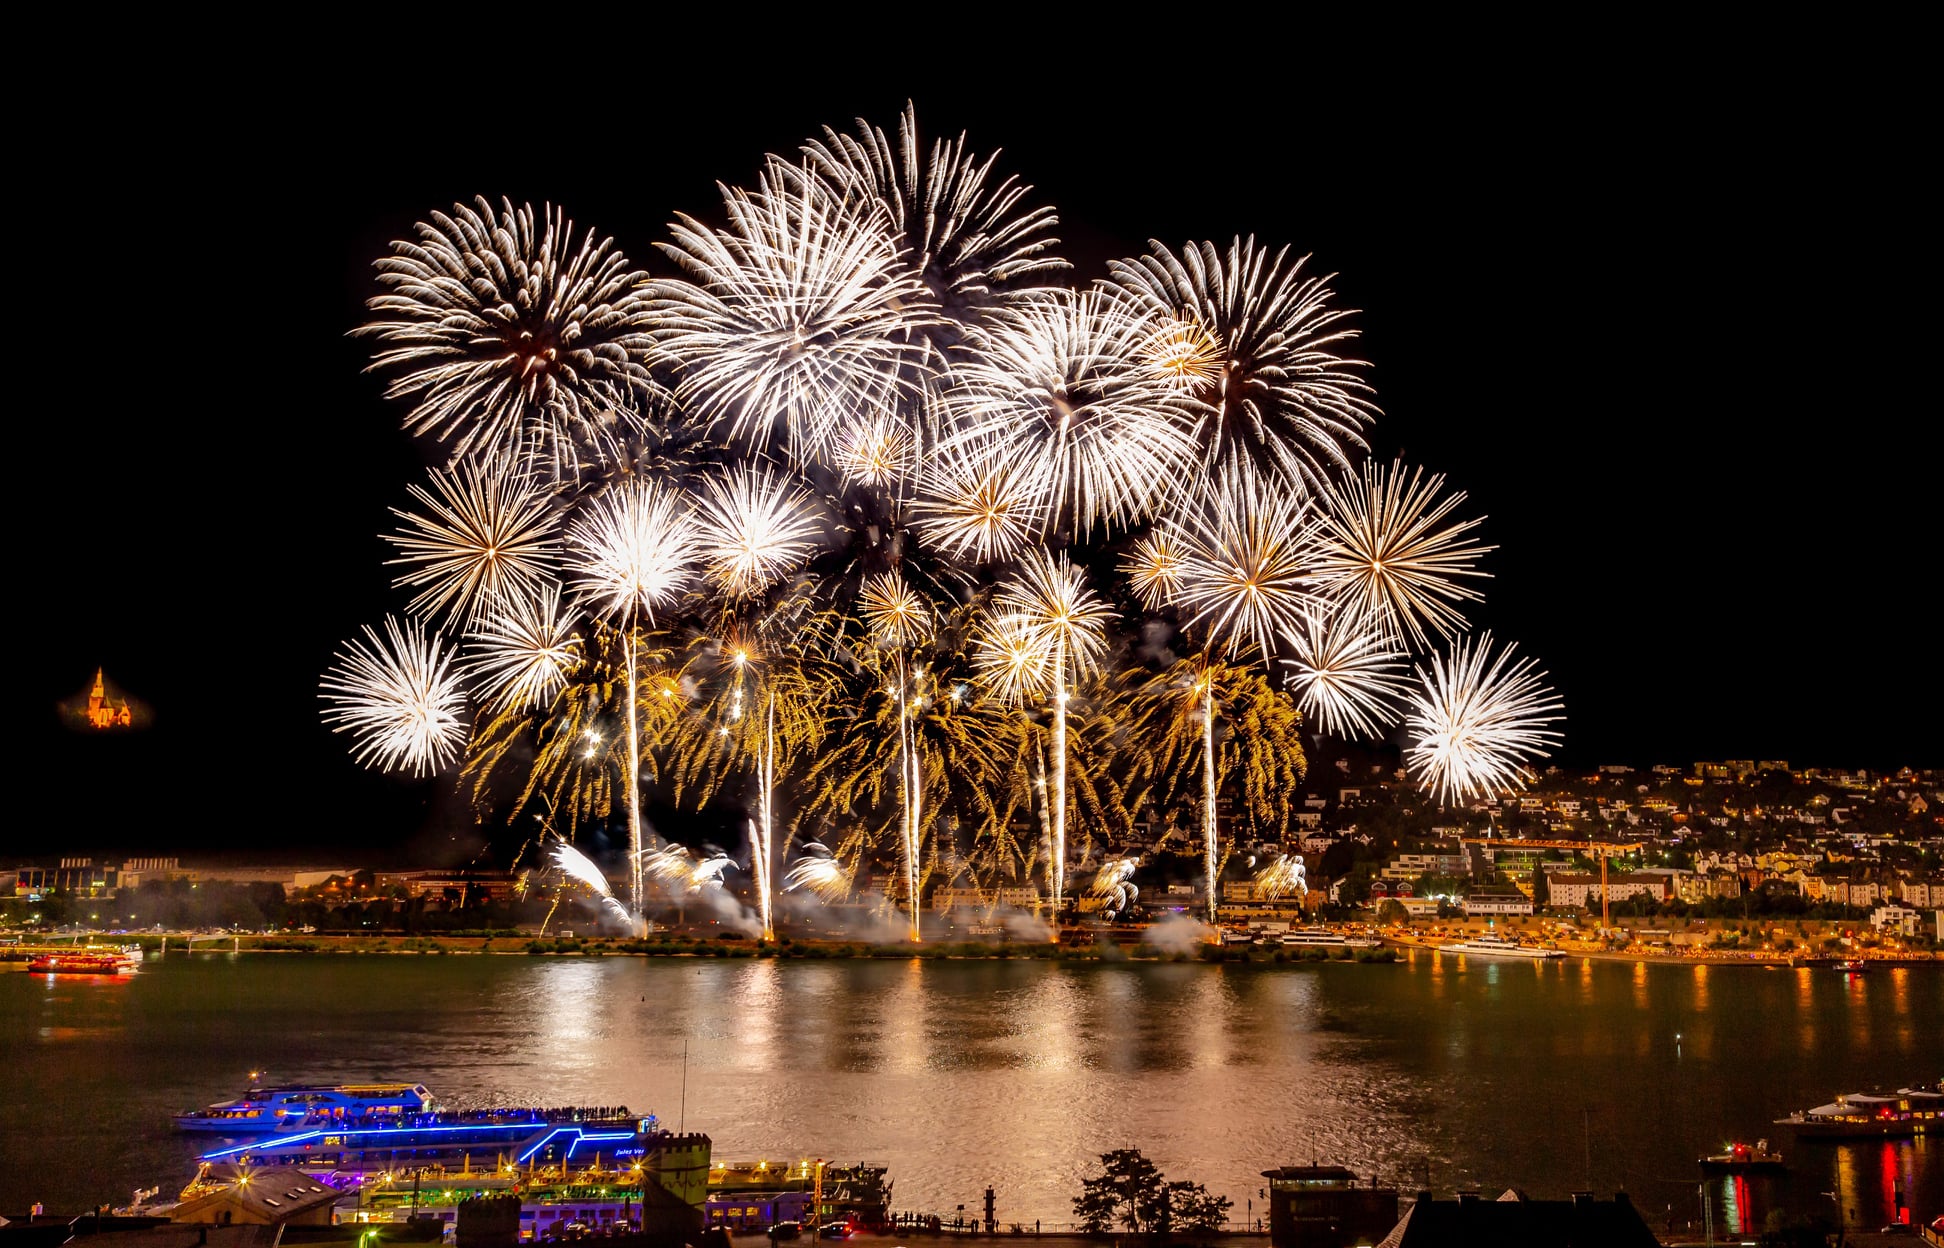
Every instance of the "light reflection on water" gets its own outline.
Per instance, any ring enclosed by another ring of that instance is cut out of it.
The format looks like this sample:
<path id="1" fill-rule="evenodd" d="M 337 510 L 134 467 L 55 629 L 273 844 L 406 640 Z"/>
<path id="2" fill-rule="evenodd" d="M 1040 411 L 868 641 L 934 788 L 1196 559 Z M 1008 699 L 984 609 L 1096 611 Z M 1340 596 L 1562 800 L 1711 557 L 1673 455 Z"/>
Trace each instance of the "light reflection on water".
<path id="1" fill-rule="evenodd" d="M 0 1206 L 82 1207 L 144 1185 L 186 1181 L 194 1142 L 166 1134 L 166 1113 L 233 1094 L 255 1065 L 286 1081 L 416 1077 L 453 1102 L 622 1104 L 713 1135 L 718 1157 L 873 1159 L 892 1166 L 901 1208 L 948 1209 L 997 1187 L 1001 1220 L 1067 1222 L 1078 1180 L 1099 1152 L 1138 1146 L 1173 1176 L 1204 1182 L 1244 1205 L 1267 1167 L 1326 1160 L 1401 1184 L 1559 1195 L 1576 1187 L 1627 1188 L 1644 1211 L 1689 1221 L 1705 1190 L 1724 1229 L 1759 1230 L 1772 1209 L 1830 1212 L 1839 1181 L 1862 1220 L 1888 1221 L 1899 1183 L 1920 1214 L 1944 1202 L 1944 1164 L 1934 1143 L 1812 1144 L 1781 1138 L 1789 1175 L 1704 1185 L 1693 1160 L 1732 1139 L 1782 1133 L 1769 1120 L 1844 1091 L 1934 1080 L 1944 1015 L 1944 973 L 1897 970 L 1865 994 L 1836 972 L 1652 966 L 1581 959 L 1533 964 L 1419 954 L 1402 966 L 1060 965 L 1038 962 L 802 961 L 473 958 L 164 958 L 122 984 L 0 976 L 0 1066 L 34 1096 L 0 1098 Z"/>

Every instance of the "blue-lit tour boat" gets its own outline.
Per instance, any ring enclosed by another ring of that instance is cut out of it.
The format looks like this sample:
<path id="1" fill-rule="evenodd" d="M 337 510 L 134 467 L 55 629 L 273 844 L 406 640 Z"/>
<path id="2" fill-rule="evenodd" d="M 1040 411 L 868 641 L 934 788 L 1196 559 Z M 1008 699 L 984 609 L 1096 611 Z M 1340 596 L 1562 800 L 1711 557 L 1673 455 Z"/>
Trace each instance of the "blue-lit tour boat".
<path id="1" fill-rule="evenodd" d="M 173 1116 L 176 1130 L 241 1137 L 283 1131 L 303 1126 L 356 1123 L 378 1126 L 405 1116 L 430 1112 L 434 1107 L 430 1094 L 422 1084 L 404 1083 L 353 1084 L 252 1087 L 239 1098 Z"/>

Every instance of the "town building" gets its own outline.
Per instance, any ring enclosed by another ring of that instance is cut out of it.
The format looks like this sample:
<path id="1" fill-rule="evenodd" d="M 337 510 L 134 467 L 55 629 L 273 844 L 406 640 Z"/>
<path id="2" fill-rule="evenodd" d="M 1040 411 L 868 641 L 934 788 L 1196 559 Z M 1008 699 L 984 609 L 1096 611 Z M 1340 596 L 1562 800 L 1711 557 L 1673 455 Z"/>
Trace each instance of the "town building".
<path id="1" fill-rule="evenodd" d="M 1534 903 L 1528 895 L 1516 888 L 1487 888 L 1475 888 L 1462 902 L 1463 912 L 1468 916 L 1529 915 L 1534 914 Z"/>
<path id="2" fill-rule="evenodd" d="M 1399 1194 L 1395 1188 L 1378 1187 L 1374 1179 L 1367 1185 L 1360 1184 L 1357 1175 L 1343 1166 L 1286 1166 L 1261 1172 L 1269 1182 L 1271 1248 L 1347 1248 L 1351 1245 L 1372 1242 L 1389 1231 L 1398 1221 Z"/>
<path id="3" fill-rule="evenodd" d="M 1602 882 L 1599 874 L 1554 873 L 1547 876 L 1548 905 L 1559 907 L 1580 907 L 1602 904 Z M 1667 900 L 1674 895 L 1671 876 L 1664 874 L 1634 873 L 1614 873 L 1607 876 L 1605 898 L 1608 903 L 1620 901 L 1636 896 L 1643 896 L 1655 901 Z"/>

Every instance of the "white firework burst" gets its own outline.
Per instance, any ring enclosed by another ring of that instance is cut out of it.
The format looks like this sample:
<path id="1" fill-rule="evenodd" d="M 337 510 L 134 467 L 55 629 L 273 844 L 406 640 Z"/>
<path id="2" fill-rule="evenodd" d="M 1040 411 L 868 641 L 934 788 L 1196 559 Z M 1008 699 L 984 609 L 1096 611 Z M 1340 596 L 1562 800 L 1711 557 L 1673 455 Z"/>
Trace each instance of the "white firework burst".
<path id="1" fill-rule="evenodd" d="M 629 916 L 625 906 L 614 897 L 605 876 L 596 865 L 580 851 L 564 841 L 554 843 L 549 852 L 549 860 L 555 869 L 585 886 L 599 898 L 610 912 L 625 921 Z"/>
<path id="2" fill-rule="evenodd" d="M 1042 478 L 1030 461 L 1009 453 L 999 439 L 960 439 L 942 444 L 930 458 L 911 506 L 913 525 L 925 539 L 949 556 L 990 563 L 1015 558 L 1032 540 L 1043 524 Z"/>
<path id="3" fill-rule="evenodd" d="M 696 515 L 699 526 L 701 554 L 708 577 L 731 595 L 745 596 L 758 593 L 801 563 L 813 552 L 819 528 L 809 506 L 809 493 L 780 474 L 739 465 L 718 476 L 704 478 Z"/>
<path id="4" fill-rule="evenodd" d="M 1017 614 L 1005 614 L 993 618 L 980 634 L 974 650 L 974 665 L 981 678 L 1001 701 L 1014 705 L 1022 705 L 1042 697 L 1050 685 L 1052 648 L 1031 618 Z"/>
<path id="5" fill-rule="evenodd" d="M 1041 479 L 1036 492 L 1046 499 L 1046 525 L 1068 525 L 1083 539 L 1096 523 L 1123 528 L 1152 513 L 1199 462 L 1194 423 L 1170 381 L 1150 368 L 1140 354 L 1149 329 L 1099 292 L 1075 294 L 1061 290 L 995 313 L 972 355 L 953 371 L 954 387 L 945 397 L 958 430 L 945 440 L 996 443 L 1002 455 L 1029 464 Z"/>
<path id="6" fill-rule="evenodd" d="M 1057 223 L 1052 207 L 1021 210 L 1021 202 L 1031 189 L 1010 178 L 995 183 L 992 175 L 997 153 L 981 162 L 967 151 L 964 134 L 954 141 L 935 141 L 926 152 L 919 140 L 914 107 L 908 102 L 900 116 L 896 141 L 859 118 L 855 137 L 825 128 L 823 140 L 806 144 L 804 154 L 830 184 L 855 200 L 882 206 L 896 235 L 905 269 L 920 278 L 935 304 L 955 321 L 1017 297 L 1011 288 L 1067 268 L 1050 250 L 1058 242 L 1044 233 Z"/>
<path id="7" fill-rule="evenodd" d="M 388 771 L 409 767 L 416 776 L 437 772 L 458 752 L 466 738 L 464 691 L 451 670 L 456 652 L 418 621 L 402 622 L 389 614 L 384 621 L 385 638 L 369 625 L 364 627 L 365 642 L 352 638 L 336 656 L 337 662 L 321 680 L 322 697 L 329 705 L 322 718 L 336 732 L 351 732 L 355 760 Z"/>
<path id="8" fill-rule="evenodd" d="M 1211 418 L 1203 425 L 1205 450 L 1210 463 L 1240 453 L 1263 465 L 1277 464 L 1316 487 L 1334 470 L 1348 469 L 1352 452 L 1366 446 L 1362 432 L 1377 412 L 1369 387 L 1356 372 L 1365 362 L 1340 355 L 1340 348 L 1358 332 L 1341 323 L 1349 312 L 1330 308 L 1329 278 L 1303 278 L 1304 257 L 1291 261 L 1287 247 L 1272 253 L 1252 238 L 1236 238 L 1223 254 L 1210 242 L 1186 245 L 1178 255 L 1156 241 L 1144 257 L 1109 262 L 1113 282 L 1142 317 L 1159 326 L 1149 346 L 1149 360 L 1199 402 Z"/>
<path id="9" fill-rule="evenodd" d="M 568 529 L 569 563 L 576 575 L 574 586 L 606 615 L 625 615 L 641 609 L 652 619 L 654 610 L 673 601 L 692 579 L 697 547 L 697 530 L 688 504 L 676 491 L 633 477 L 596 496 Z"/>
<path id="10" fill-rule="evenodd" d="M 875 639 L 881 644 L 893 647 L 903 647 L 921 642 L 932 634 L 933 620 L 930 604 L 895 572 L 865 576 L 858 597 L 859 614 Z"/>
<path id="11" fill-rule="evenodd" d="M 446 610 L 460 627 L 468 626 L 500 599 L 531 597 L 552 577 L 557 555 L 554 512 L 549 496 L 523 472 L 466 460 L 452 470 L 431 472 L 432 491 L 416 485 L 408 488 L 426 514 L 391 509 L 408 524 L 402 532 L 386 537 L 401 553 L 388 563 L 408 565 L 413 569 L 396 578 L 394 585 L 420 588 L 409 609 L 427 617 Z"/>
<path id="12" fill-rule="evenodd" d="M 1253 880 L 1257 896 L 1264 900 L 1276 900 L 1290 895 L 1307 896 L 1308 890 L 1304 860 L 1300 856 L 1284 855 L 1273 860 L 1255 874 Z"/>
<path id="13" fill-rule="evenodd" d="M 368 301 L 375 319 L 353 332 L 379 341 L 373 368 L 399 371 L 386 396 L 412 399 L 406 428 L 452 442 L 455 457 L 477 452 L 536 458 L 562 474 L 576 467 L 590 444 L 599 453 L 611 438 L 638 423 L 641 408 L 658 394 L 647 365 L 653 351 L 647 279 L 607 240 L 588 230 L 576 247 L 573 223 L 551 205 L 537 217 L 532 207 L 502 200 L 499 210 L 481 197 L 416 225 L 416 241 L 394 241 L 391 255 L 375 262 L 384 293 Z"/>
<path id="14" fill-rule="evenodd" d="M 882 413 L 870 418 L 845 422 L 837 434 L 833 462 L 844 480 L 881 488 L 905 479 L 911 471 L 915 452 L 915 440 L 908 425 L 894 414 Z"/>
<path id="15" fill-rule="evenodd" d="M 1563 703 L 1544 682 L 1545 674 L 1530 657 L 1513 662 L 1514 644 L 1493 657 L 1490 633 L 1478 639 L 1459 638 L 1448 656 L 1433 653 L 1429 671 L 1418 669 L 1421 688 L 1412 693 L 1404 724 L 1407 736 L 1405 759 L 1419 788 L 1445 805 L 1491 793 L 1526 787 L 1528 760 L 1543 756 L 1561 740 L 1561 733 L 1545 726 L 1563 720 Z"/>
<path id="16" fill-rule="evenodd" d="M 1021 561 L 1016 575 L 1001 586 L 995 598 L 995 613 L 1001 629 L 1012 628 L 1030 635 L 1075 681 L 1096 672 L 1106 653 L 1105 627 L 1113 617 L 1112 607 L 1088 586 L 1084 568 L 1072 564 L 1065 554 L 1033 550 Z"/>
<path id="17" fill-rule="evenodd" d="M 1258 472 L 1245 458 L 1226 462 L 1202 502 L 1181 527 L 1182 557 L 1174 575 L 1179 585 L 1173 597 L 1192 615 L 1187 624 L 1203 629 L 1213 649 L 1234 653 L 1255 649 L 1268 659 L 1280 635 L 1291 630 L 1316 604 L 1315 525 L 1309 500 L 1301 486 L 1275 469 Z"/>
<path id="18" fill-rule="evenodd" d="M 465 670 L 474 681 L 482 698 L 495 709 L 516 711 L 547 706 L 566 683 L 568 675 L 579 662 L 582 642 L 573 627 L 573 616 L 561 611 L 559 586 L 549 584 L 538 595 L 499 600 L 467 639 L 473 644 Z"/>
<path id="19" fill-rule="evenodd" d="M 815 894 L 826 902 L 840 900 L 848 890 L 848 877 L 841 864 L 822 843 L 810 842 L 803 846 L 804 854 L 796 859 L 786 871 L 783 884 L 784 891 L 804 890 Z"/>
<path id="20" fill-rule="evenodd" d="M 1181 591 L 1185 557 L 1176 541 L 1163 526 L 1134 542 L 1120 565 L 1143 606 L 1149 610 L 1156 610 L 1177 600 Z"/>
<path id="21" fill-rule="evenodd" d="M 1448 518 L 1467 496 L 1461 491 L 1439 499 L 1445 481 L 1441 473 L 1425 478 L 1420 468 L 1407 474 L 1401 461 L 1388 469 L 1366 462 L 1361 474 L 1331 485 L 1322 493 L 1322 528 L 1318 538 L 1318 574 L 1327 591 L 1345 607 L 1395 636 L 1428 647 L 1427 627 L 1447 640 L 1465 631 L 1465 621 L 1455 603 L 1482 600 L 1482 594 L 1455 578 L 1489 577 L 1472 565 L 1495 547 L 1476 543 L 1469 534 L 1483 518 L 1455 521 Z"/>
<path id="22" fill-rule="evenodd" d="M 728 228 L 714 230 L 684 215 L 671 227 L 674 241 L 661 246 L 693 279 L 657 284 L 657 343 L 683 366 L 679 392 L 705 420 L 728 422 L 730 437 L 763 446 L 775 438 L 792 457 L 823 460 L 848 417 L 893 407 L 923 363 L 911 331 L 929 318 L 924 289 L 901 263 L 892 227 L 883 206 L 847 203 L 815 173 L 772 161 L 761 174 L 756 191 L 722 188 Z"/>
<path id="23" fill-rule="evenodd" d="M 1283 637 L 1293 656 L 1282 660 L 1291 670 L 1285 674 L 1285 684 L 1296 692 L 1298 708 L 1322 731 L 1336 737 L 1376 737 L 1398 719 L 1400 702 L 1408 695 L 1403 653 L 1384 632 L 1358 627 L 1356 620 L 1342 613 L 1307 615 Z"/>

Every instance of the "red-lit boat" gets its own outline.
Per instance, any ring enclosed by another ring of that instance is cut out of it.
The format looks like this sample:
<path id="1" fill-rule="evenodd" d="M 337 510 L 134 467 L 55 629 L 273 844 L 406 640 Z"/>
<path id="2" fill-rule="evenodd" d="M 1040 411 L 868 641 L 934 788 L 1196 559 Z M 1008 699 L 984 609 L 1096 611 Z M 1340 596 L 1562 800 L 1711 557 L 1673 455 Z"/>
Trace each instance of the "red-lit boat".
<path id="1" fill-rule="evenodd" d="M 37 956 L 29 962 L 29 972 L 34 973 L 85 975 L 123 975 L 133 973 L 139 964 L 117 951 L 82 950 L 73 952 L 49 953 Z"/>
<path id="2" fill-rule="evenodd" d="M 1770 1170 L 1781 1170 L 1785 1168 L 1781 1154 L 1770 1149 L 1766 1139 L 1761 1139 L 1753 1146 L 1743 1143 L 1730 1143 L 1724 1152 L 1698 1158 L 1699 1163 L 1704 1170 L 1735 1173 Z"/>

